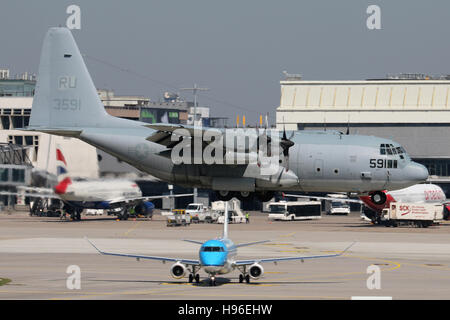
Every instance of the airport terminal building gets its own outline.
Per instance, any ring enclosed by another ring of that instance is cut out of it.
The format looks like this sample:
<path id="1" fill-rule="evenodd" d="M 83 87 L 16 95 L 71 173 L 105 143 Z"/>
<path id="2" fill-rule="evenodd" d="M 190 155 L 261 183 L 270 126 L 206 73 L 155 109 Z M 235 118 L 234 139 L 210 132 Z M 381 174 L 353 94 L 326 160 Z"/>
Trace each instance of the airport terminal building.
<path id="1" fill-rule="evenodd" d="M 389 76 L 383 79 L 348 81 L 307 81 L 298 76 L 291 76 L 280 82 L 281 86 L 280 104 L 276 112 L 277 128 L 282 129 L 284 123 L 287 130 L 335 130 L 346 132 L 348 127 L 352 134 L 370 135 L 389 138 L 403 145 L 412 158 L 428 168 L 430 175 L 429 181 L 442 186 L 448 197 L 450 197 L 450 81 L 447 77 L 434 78 L 424 75 L 403 74 L 396 76 Z"/>

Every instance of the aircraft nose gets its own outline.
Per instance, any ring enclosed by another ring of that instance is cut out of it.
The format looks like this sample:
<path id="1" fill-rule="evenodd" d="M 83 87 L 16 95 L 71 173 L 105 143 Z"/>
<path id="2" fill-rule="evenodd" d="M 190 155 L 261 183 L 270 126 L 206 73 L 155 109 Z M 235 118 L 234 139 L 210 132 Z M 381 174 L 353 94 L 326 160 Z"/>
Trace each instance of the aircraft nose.
<path id="1" fill-rule="evenodd" d="M 220 266 L 224 264 L 226 259 L 226 255 L 222 253 L 218 253 L 214 252 L 215 253 L 206 252 L 202 252 L 200 256 L 200 258 L 202 265 L 207 266 Z"/>
<path id="2" fill-rule="evenodd" d="M 407 171 L 407 179 L 412 180 L 418 182 L 423 182 L 427 180 L 429 174 L 427 168 L 419 163 L 413 162 L 408 165 L 406 169 Z"/>

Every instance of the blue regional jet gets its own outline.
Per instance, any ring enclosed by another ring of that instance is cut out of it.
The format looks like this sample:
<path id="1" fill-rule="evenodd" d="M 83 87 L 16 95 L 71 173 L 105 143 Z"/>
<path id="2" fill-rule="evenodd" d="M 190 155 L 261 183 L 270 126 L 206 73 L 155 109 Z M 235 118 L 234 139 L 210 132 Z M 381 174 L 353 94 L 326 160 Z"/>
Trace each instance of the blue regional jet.
<path id="1" fill-rule="evenodd" d="M 209 276 L 211 286 L 216 286 L 216 275 L 220 275 L 229 273 L 235 269 L 240 270 L 239 281 L 241 283 L 245 281 L 249 283 L 251 279 L 258 279 L 263 276 L 264 270 L 260 263 L 272 262 L 276 263 L 282 261 L 302 260 L 321 258 L 328 258 L 340 256 L 348 250 L 354 243 L 349 246 L 343 251 L 337 254 L 325 255 L 284 257 L 242 260 L 235 260 L 237 253 L 237 248 L 257 244 L 268 242 L 269 240 L 238 244 L 234 244 L 232 240 L 228 238 L 228 207 L 226 203 L 225 208 L 224 226 L 222 237 L 203 242 L 185 239 L 184 241 L 200 244 L 199 259 L 195 260 L 180 258 L 174 258 L 154 256 L 149 256 L 125 254 L 105 252 L 99 250 L 89 239 L 85 238 L 100 254 L 113 256 L 134 258 L 138 260 L 143 259 L 157 260 L 164 262 L 168 261 L 175 262 L 171 267 L 170 272 L 171 276 L 176 279 L 182 279 L 189 271 L 189 282 L 191 283 L 195 280 L 196 284 L 200 282 L 200 277 L 198 273 L 202 267 Z"/>

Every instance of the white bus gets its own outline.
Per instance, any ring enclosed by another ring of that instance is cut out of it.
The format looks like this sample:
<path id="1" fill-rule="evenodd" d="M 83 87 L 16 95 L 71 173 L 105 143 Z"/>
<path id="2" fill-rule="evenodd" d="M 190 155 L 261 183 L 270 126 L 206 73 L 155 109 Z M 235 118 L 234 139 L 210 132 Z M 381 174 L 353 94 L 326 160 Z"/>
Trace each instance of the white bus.
<path id="1" fill-rule="evenodd" d="M 304 220 L 321 219 L 321 213 L 322 209 L 321 205 L 321 201 L 305 201 L 287 202 L 284 201 L 280 202 L 272 202 L 268 204 L 269 211 L 268 220 Z"/>

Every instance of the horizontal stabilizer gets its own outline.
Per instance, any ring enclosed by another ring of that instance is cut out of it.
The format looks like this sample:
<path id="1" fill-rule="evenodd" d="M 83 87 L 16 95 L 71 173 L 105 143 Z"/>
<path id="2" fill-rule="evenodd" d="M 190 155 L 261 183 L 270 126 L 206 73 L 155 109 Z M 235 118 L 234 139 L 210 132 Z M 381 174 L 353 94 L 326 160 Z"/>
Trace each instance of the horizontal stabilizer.
<path id="1" fill-rule="evenodd" d="M 196 244 L 203 245 L 204 242 L 200 241 L 187 239 L 183 239 L 183 241 L 192 243 Z"/>
<path id="2" fill-rule="evenodd" d="M 253 245 L 265 243 L 270 242 L 270 240 L 265 240 L 261 241 L 251 242 L 247 243 L 237 244 L 236 247 L 241 247 Z"/>

